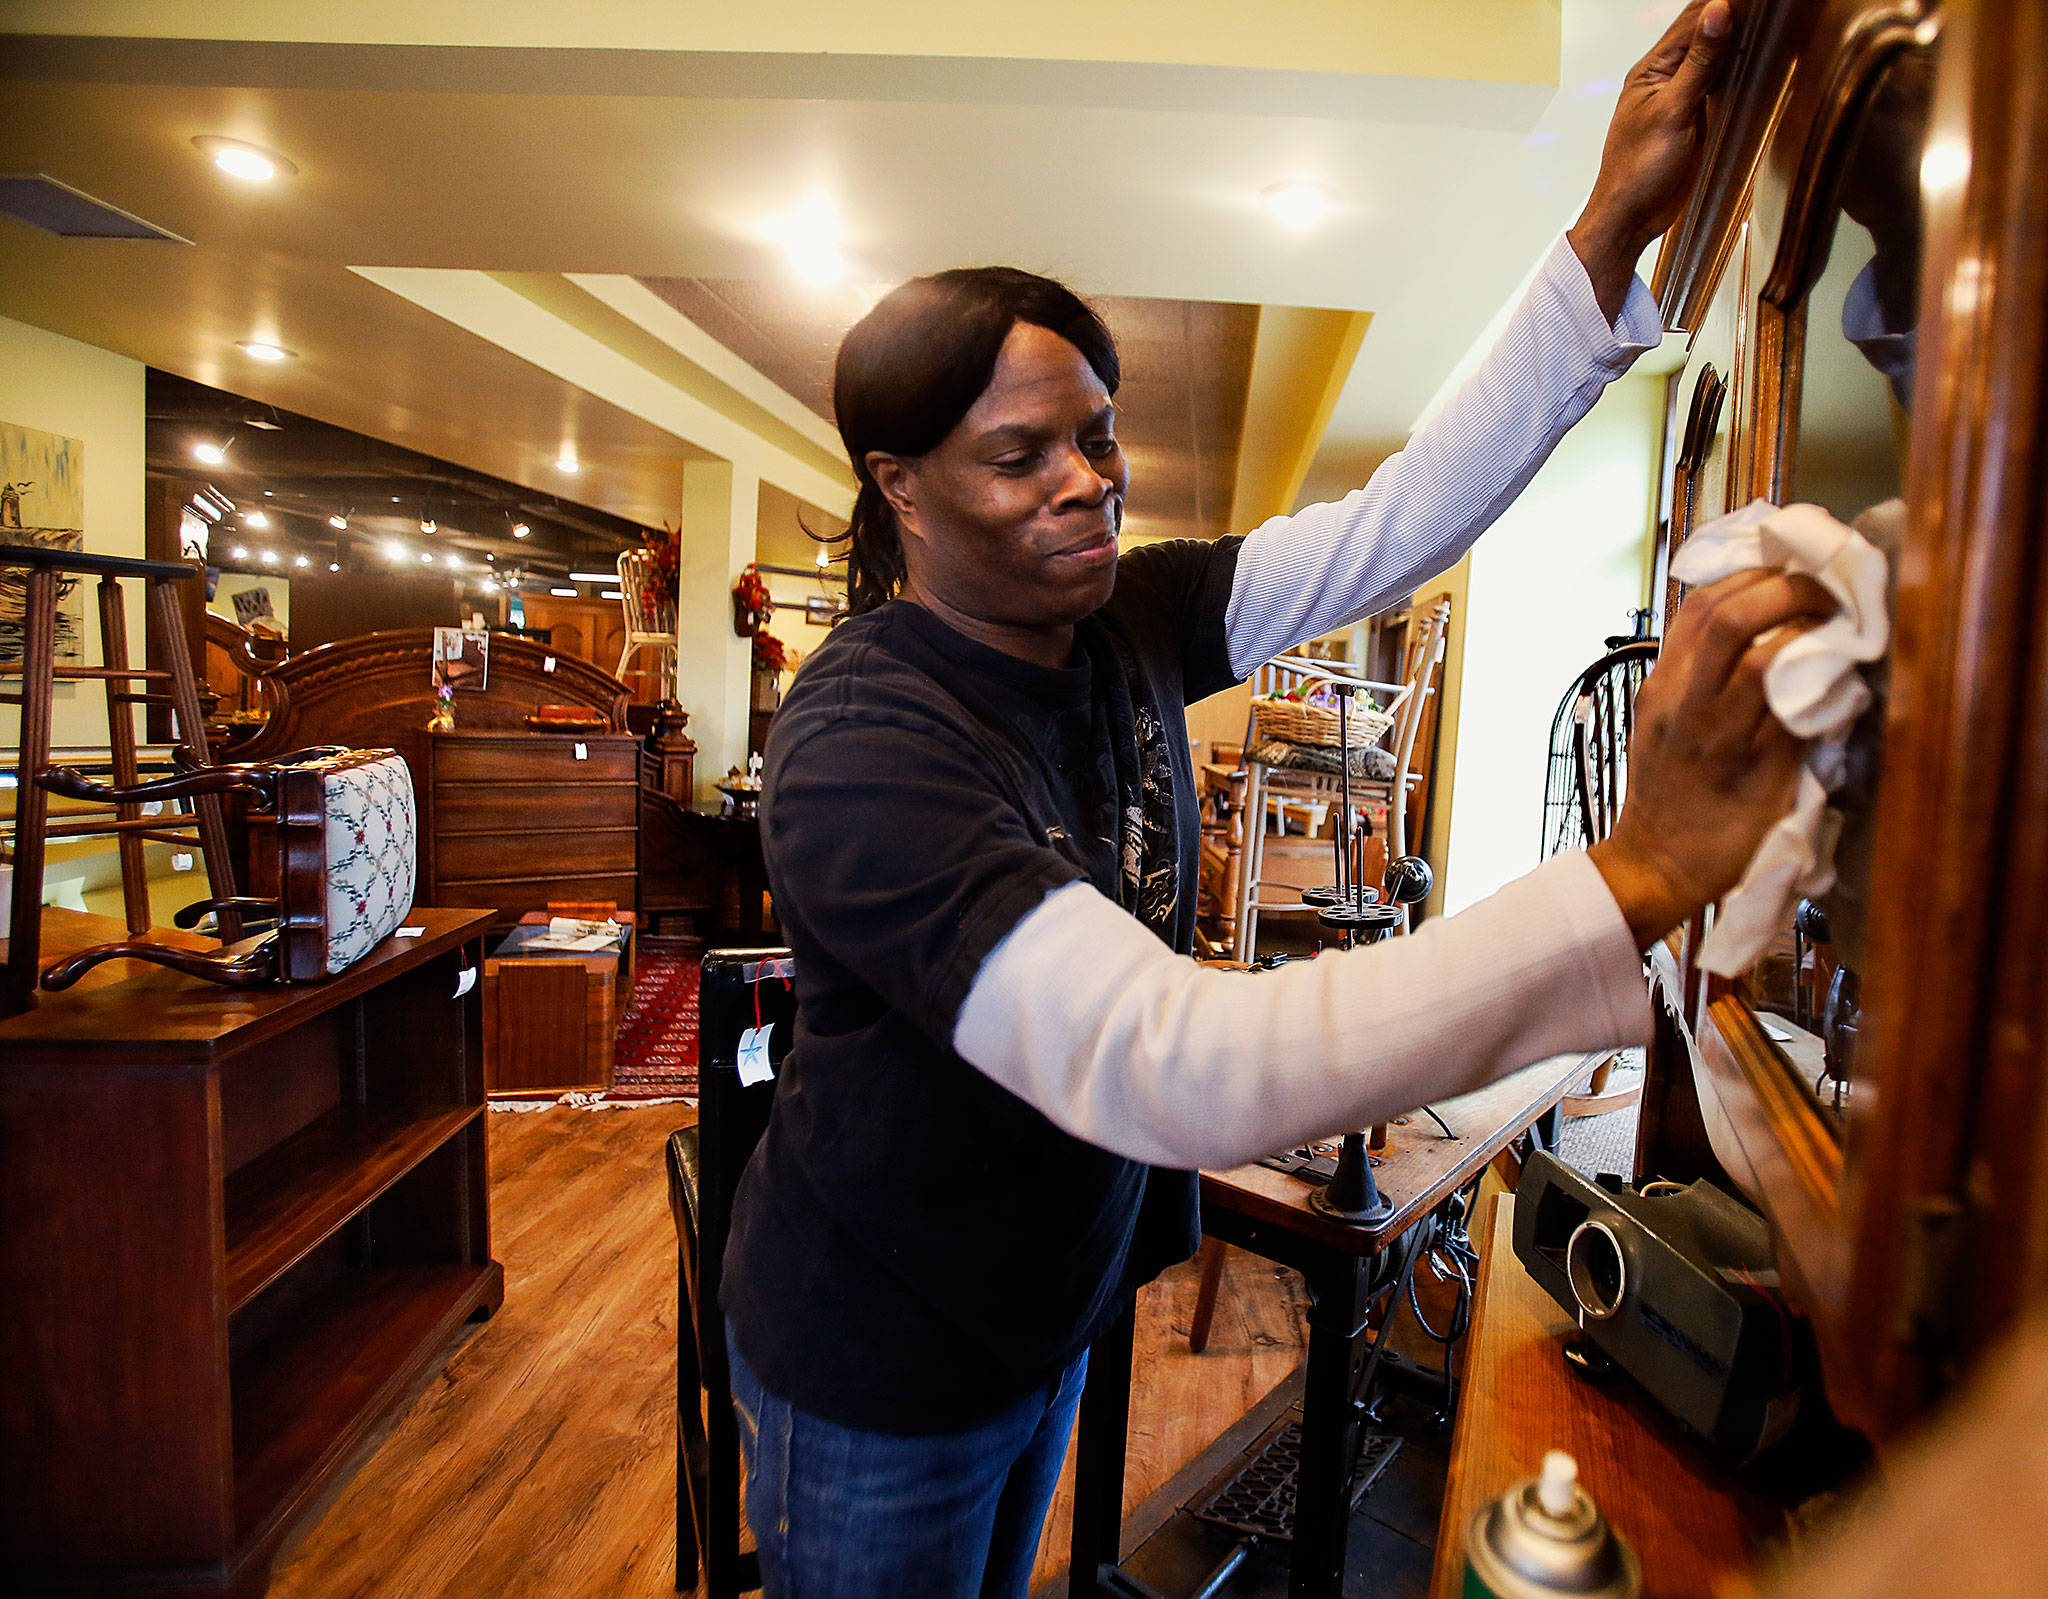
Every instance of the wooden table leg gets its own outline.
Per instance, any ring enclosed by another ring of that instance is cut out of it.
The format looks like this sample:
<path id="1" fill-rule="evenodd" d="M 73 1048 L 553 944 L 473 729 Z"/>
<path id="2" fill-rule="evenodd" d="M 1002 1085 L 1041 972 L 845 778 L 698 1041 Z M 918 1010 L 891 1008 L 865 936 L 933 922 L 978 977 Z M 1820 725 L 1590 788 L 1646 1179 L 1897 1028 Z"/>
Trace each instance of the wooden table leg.
<path id="1" fill-rule="evenodd" d="M 1117 1319 L 1091 1349 L 1077 1432 L 1068 1599 L 1095 1599 L 1101 1590 L 1095 1576 L 1099 1566 L 1119 1561 L 1135 1314 L 1134 1302 L 1127 1302 Z"/>
<path id="2" fill-rule="evenodd" d="M 1200 1277 L 1197 1298 L 1190 1325 L 1188 1340 L 1190 1353 L 1200 1354 L 1206 1349 L 1228 1247 L 1221 1239 L 1205 1238 L 1200 1254 Z"/>

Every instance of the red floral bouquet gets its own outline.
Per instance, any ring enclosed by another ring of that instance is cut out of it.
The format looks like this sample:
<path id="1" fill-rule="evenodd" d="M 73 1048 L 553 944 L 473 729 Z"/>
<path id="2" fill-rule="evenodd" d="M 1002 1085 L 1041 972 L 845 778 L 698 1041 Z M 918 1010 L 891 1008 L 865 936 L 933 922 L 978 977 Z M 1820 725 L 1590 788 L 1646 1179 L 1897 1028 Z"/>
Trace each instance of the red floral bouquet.
<path id="1" fill-rule="evenodd" d="M 680 530 L 664 523 L 660 532 L 643 529 L 643 538 L 651 558 L 646 581 L 638 597 L 644 616 L 660 619 L 673 617 L 679 585 Z"/>
<path id="2" fill-rule="evenodd" d="M 741 571 L 731 590 L 734 609 L 735 634 L 740 637 L 756 636 L 772 617 L 773 603 L 766 583 L 752 562 Z"/>
<path id="3" fill-rule="evenodd" d="M 795 662 L 795 652 L 773 635 L 764 631 L 758 631 L 753 635 L 752 658 L 755 671 L 766 673 L 780 673 L 790 668 Z"/>

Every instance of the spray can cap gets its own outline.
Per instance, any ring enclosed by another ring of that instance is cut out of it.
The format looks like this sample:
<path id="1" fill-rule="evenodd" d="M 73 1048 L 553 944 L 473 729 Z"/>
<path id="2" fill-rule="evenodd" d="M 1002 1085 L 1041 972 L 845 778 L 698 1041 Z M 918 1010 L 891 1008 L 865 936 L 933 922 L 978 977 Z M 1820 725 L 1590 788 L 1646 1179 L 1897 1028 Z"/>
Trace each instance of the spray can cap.
<path id="1" fill-rule="evenodd" d="M 1575 1459 L 1565 1451 L 1553 1449 L 1546 1452 L 1542 1460 L 1537 1488 L 1538 1500 L 1544 1512 L 1550 1516 L 1561 1519 L 1570 1514 L 1576 1499 L 1578 1472 Z"/>

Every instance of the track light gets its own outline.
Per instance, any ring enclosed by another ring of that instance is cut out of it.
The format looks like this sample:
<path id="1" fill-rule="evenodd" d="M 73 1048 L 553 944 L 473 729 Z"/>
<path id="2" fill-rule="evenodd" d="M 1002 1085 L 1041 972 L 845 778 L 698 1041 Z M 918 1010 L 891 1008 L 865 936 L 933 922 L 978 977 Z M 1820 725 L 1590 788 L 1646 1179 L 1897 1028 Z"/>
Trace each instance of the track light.
<path id="1" fill-rule="evenodd" d="M 531 530 L 528 524 L 522 523 L 515 524 L 512 528 L 512 536 L 517 539 L 524 539 L 530 536 Z"/>
<path id="2" fill-rule="evenodd" d="M 225 443 L 218 443 L 208 440 L 202 440 L 195 443 L 192 448 L 192 453 L 199 461 L 210 466 L 217 466 L 223 464 L 232 440 Z"/>
<path id="3" fill-rule="evenodd" d="M 347 515 L 340 513 L 334 513 L 327 518 L 328 525 L 339 531 L 347 531 L 349 524 Z"/>

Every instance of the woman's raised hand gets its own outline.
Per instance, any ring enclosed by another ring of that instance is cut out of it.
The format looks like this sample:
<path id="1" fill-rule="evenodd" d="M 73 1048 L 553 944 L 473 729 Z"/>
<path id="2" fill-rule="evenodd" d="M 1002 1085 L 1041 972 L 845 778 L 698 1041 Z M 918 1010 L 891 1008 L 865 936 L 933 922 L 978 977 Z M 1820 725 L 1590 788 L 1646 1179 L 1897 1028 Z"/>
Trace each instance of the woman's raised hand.
<path id="1" fill-rule="evenodd" d="M 1737 16 L 1727 0 L 1693 0 L 1625 79 L 1607 135 L 1594 191 L 1568 237 L 1585 266 L 1604 314 L 1612 321 L 1620 313 L 1636 261 L 1648 244 L 1678 220 L 1705 144 L 1705 99 L 1731 54 Z"/>
<path id="2" fill-rule="evenodd" d="M 1658 664 L 1637 695 L 1625 804 L 1611 835 L 1589 851 L 1641 946 L 1647 946 L 1735 885 L 1765 833 L 1791 806 L 1804 747 L 1768 710 L 1763 687 L 1764 671 L 1785 643 L 1833 614 L 1836 602 L 1817 581 L 1774 569 L 1757 569 L 1695 591 L 1669 631 Z"/>

